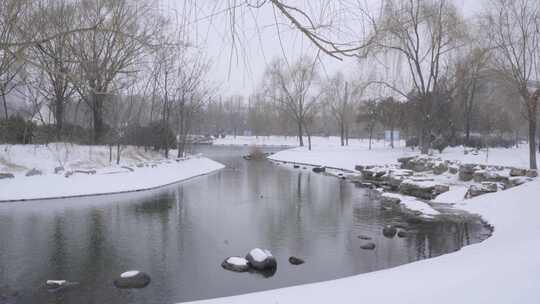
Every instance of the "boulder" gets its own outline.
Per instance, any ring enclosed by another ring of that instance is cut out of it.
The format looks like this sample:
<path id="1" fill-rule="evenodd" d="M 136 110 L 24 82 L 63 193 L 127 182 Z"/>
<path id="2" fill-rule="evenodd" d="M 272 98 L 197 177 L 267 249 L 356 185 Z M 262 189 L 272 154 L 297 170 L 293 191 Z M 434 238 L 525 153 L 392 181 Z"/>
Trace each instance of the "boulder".
<path id="1" fill-rule="evenodd" d="M 290 256 L 288 260 L 290 264 L 295 265 L 300 265 L 306 262 L 302 259 L 294 256 Z"/>
<path id="2" fill-rule="evenodd" d="M 34 168 L 30 170 L 24 175 L 28 177 L 31 176 L 42 175 L 42 171 L 39 170 L 35 168 Z"/>
<path id="3" fill-rule="evenodd" d="M 298 169 L 301 167 L 298 165 L 293 165 L 293 168 Z"/>
<path id="4" fill-rule="evenodd" d="M 397 161 L 401 164 L 401 168 L 409 168 L 409 162 L 415 158 L 415 156 L 412 156 L 408 157 L 402 157 L 397 159 Z"/>
<path id="5" fill-rule="evenodd" d="M 316 167 L 311 170 L 315 173 L 323 173 L 327 170 L 326 169 L 325 167 Z"/>
<path id="6" fill-rule="evenodd" d="M 475 197 L 483 194 L 497 192 L 499 188 L 499 184 L 492 182 L 483 182 L 479 185 L 471 185 L 468 190 L 465 196 L 467 198 Z"/>
<path id="7" fill-rule="evenodd" d="M 400 230 L 397 232 L 397 236 L 400 238 L 404 238 L 408 236 L 408 232 L 404 230 Z"/>
<path id="8" fill-rule="evenodd" d="M 440 162 L 435 162 L 432 167 L 433 173 L 437 175 L 443 174 L 444 172 L 448 171 L 448 167 L 447 163 L 438 161 Z"/>
<path id="9" fill-rule="evenodd" d="M 254 269 L 263 271 L 261 270 L 275 269 L 277 266 L 277 262 L 276 260 L 269 250 L 257 248 L 250 250 L 250 252 L 246 255 L 246 259 Z"/>
<path id="10" fill-rule="evenodd" d="M 406 195 L 414 196 L 420 198 L 429 200 L 434 198 L 438 195 L 445 192 L 449 191 L 449 185 L 438 184 L 432 181 L 424 181 L 406 180 L 401 183 L 399 188 L 399 192 Z"/>
<path id="11" fill-rule="evenodd" d="M 114 287 L 125 289 L 126 288 L 143 288 L 149 285 L 151 280 L 149 275 L 143 272 L 135 270 L 131 270 L 121 274 L 120 277 L 114 280 Z"/>
<path id="12" fill-rule="evenodd" d="M 355 165 L 355 170 L 360 172 L 364 170 L 366 168 L 362 165 Z"/>
<path id="13" fill-rule="evenodd" d="M 375 249 L 376 245 L 375 243 L 371 242 L 364 244 L 359 247 L 362 249 L 367 250 L 371 250 Z"/>
<path id="14" fill-rule="evenodd" d="M 483 170 L 478 170 L 474 172 L 473 176 L 473 180 L 478 183 L 484 182 L 486 181 L 493 182 L 497 182 L 508 183 L 508 176 L 502 175 L 499 172 L 488 169 L 481 169 Z"/>
<path id="15" fill-rule="evenodd" d="M 381 203 L 386 204 L 392 205 L 396 205 L 400 203 L 401 201 L 401 197 L 400 199 L 397 195 L 390 193 L 383 193 L 381 196 Z"/>
<path id="16" fill-rule="evenodd" d="M 384 168 L 374 167 L 376 168 L 371 168 L 363 170 L 362 173 L 362 177 L 366 180 L 372 181 L 383 182 L 385 181 L 385 175 L 389 172 Z"/>
<path id="17" fill-rule="evenodd" d="M 67 288 L 79 285 L 80 284 L 76 282 L 72 282 L 65 280 L 47 280 L 45 284 L 46 288 L 50 291 L 56 291 Z"/>
<path id="18" fill-rule="evenodd" d="M 448 165 L 448 171 L 452 174 L 457 174 L 459 171 L 459 167 L 454 165 L 450 165 L 449 167 Z"/>
<path id="19" fill-rule="evenodd" d="M 224 269 L 237 272 L 245 272 L 249 270 L 249 263 L 245 258 L 239 257 L 228 257 L 223 261 L 221 265 Z"/>
<path id="20" fill-rule="evenodd" d="M 54 168 L 54 172 L 55 174 L 59 174 L 61 172 L 65 171 L 64 167 L 63 166 L 59 166 Z"/>
<path id="21" fill-rule="evenodd" d="M 459 168 L 459 179 L 462 181 L 469 181 L 473 179 L 473 175 L 476 170 L 476 165 L 474 164 L 461 164 Z"/>
<path id="22" fill-rule="evenodd" d="M 45 284 L 45 286 L 49 289 L 57 289 L 66 286 L 68 282 L 65 280 L 47 280 Z"/>
<path id="23" fill-rule="evenodd" d="M 527 170 L 525 169 L 515 168 L 511 168 L 510 171 L 510 176 L 525 176 L 527 172 Z"/>
<path id="24" fill-rule="evenodd" d="M 14 178 L 14 175 L 11 173 L 0 173 L 0 179 Z"/>
<path id="25" fill-rule="evenodd" d="M 527 170 L 526 175 L 527 177 L 532 178 L 536 178 L 538 176 L 538 172 L 537 170 L 529 169 L 531 170 Z"/>
<path id="26" fill-rule="evenodd" d="M 384 227 L 382 232 L 384 236 L 388 238 L 392 238 L 396 235 L 397 231 L 397 228 L 393 226 L 389 225 L 388 225 Z"/>
<path id="27" fill-rule="evenodd" d="M 372 238 L 368 236 L 363 235 L 359 235 L 358 238 L 362 240 L 371 240 Z"/>
<path id="28" fill-rule="evenodd" d="M 530 179 L 530 178 L 523 176 L 516 176 L 514 177 L 510 177 L 509 180 L 509 186 L 512 187 L 518 186 L 523 184 L 531 180 Z"/>

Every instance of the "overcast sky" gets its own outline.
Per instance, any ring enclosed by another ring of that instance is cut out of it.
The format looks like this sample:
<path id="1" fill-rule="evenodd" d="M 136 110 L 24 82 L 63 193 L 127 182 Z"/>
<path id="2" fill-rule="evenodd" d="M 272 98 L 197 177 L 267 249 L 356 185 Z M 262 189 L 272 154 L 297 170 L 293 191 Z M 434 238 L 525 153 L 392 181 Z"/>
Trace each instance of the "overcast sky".
<path id="1" fill-rule="evenodd" d="M 269 3 L 261 8 L 253 9 L 248 9 L 244 7 L 235 10 L 238 32 L 235 36 L 236 44 L 232 44 L 231 25 L 231 15 L 225 9 L 231 3 L 244 3 L 244 0 L 206 0 L 191 2 L 199 7 L 193 8 L 192 20 L 190 32 L 192 42 L 212 60 L 211 80 L 218 84 L 222 93 L 226 95 L 232 94 L 249 95 L 260 82 L 267 63 L 277 56 L 284 57 L 291 61 L 303 54 L 314 57 L 317 53 L 317 49 L 299 32 L 291 28 L 284 18 L 272 9 Z M 350 75 L 358 72 L 358 67 L 353 59 L 346 59 L 342 62 L 321 54 L 322 65 L 321 69 L 322 77 L 341 71 Z M 481 5 L 483 1 L 453 0 L 467 18 L 479 12 Z M 181 15 L 182 8 L 179 1 L 171 0 L 159 0 L 161 9 L 177 15 Z M 296 0 L 286 2 L 313 12 L 321 11 L 308 6 L 317 1 L 309 0 Z M 380 2 L 375 0 L 366 0 L 372 5 Z M 276 20 L 283 23 L 276 27 Z"/>

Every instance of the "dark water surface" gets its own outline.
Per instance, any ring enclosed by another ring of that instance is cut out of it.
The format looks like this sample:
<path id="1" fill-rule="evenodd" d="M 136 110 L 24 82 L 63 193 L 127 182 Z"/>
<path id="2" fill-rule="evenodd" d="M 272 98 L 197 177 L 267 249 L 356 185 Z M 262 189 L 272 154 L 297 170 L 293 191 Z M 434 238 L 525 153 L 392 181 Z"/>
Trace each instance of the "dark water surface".
<path id="1" fill-rule="evenodd" d="M 0 204 L 0 287 L 6 286 L 18 292 L 17 303 L 171 303 L 238 294 L 343 277 L 390 267 L 454 251 L 465 245 L 483 240 L 488 232 L 477 218 L 460 216 L 441 221 L 410 225 L 410 237 L 387 239 L 380 232 L 386 224 L 405 223 L 405 215 L 397 210 L 383 210 L 371 193 L 339 179 L 272 164 L 266 161 L 245 161 L 240 157 L 248 151 L 245 147 L 203 147 L 198 151 L 227 165 L 222 171 L 184 183 L 149 192 L 86 198 Z M 252 273 L 234 273 L 221 269 L 220 264 L 225 257 L 235 255 L 243 256 L 253 247 L 269 248 L 278 259 L 278 269 L 274 276 L 268 278 Z M 147 288 L 140 290 L 121 290 L 114 288 L 112 282 L 120 273 L 131 269 L 137 269 L 149 273 L 153 281 Z M 63 279 L 79 282 L 78 286 L 58 292 L 48 292 L 43 285 L 47 279 Z M 378 247 L 372 251 L 359 249 L 364 242 L 357 235 L 371 236 Z M 292 267 L 286 259 L 291 255 L 305 258 L 306 264 Z"/>

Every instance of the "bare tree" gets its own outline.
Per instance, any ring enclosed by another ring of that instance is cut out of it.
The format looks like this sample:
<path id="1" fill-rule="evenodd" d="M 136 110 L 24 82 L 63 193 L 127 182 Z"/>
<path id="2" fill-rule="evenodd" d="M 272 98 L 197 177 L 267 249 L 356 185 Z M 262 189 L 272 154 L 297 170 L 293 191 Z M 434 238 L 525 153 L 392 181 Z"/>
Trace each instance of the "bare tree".
<path id="1" fill-rule="evenodd" d="M 104 135 L 106 128 L 103 117 L 107 95 L 112 93 L 113 83 L 121 75 L 136 73 L 135 69 L 145 50 L 152 42 L 161 27 L 160 18 L 150 18 L 146 15 L 153 13 L 144 1 L 134 2 L 127 0 L 81 0 L 78 16 L 79 27 L 88 27 L 94 24 L 99 24 L 94 30 L 75 32 L 70 48 L 77 60 L 80 71 L 80 81 L 74 83 L 77 90 L 92 111 L 93 135 L 93 141 L 98 144 Z"/>
<path id="2" fill-rule="evenodd" d="M 379 120 L 379 110 L 376 99 L 369 99 L 361 103 L 357 117 L 357 122 L 365 122 L 366 126 L 366 130 L 368 131 L 369 137 L 369 148 L 371 151 L 372 143 L 373 133 L 377 124 Z"/>
<path id="3" fill-rule="evenodd" d="M 23 21 L 23 16 L 29 7 L 29 1 L 20 0 L 5 0 L 0 2 L 0 42 L 8 42 L 13 43 L 19 40 L 21 35 L 20 30 L 21 30 Z M 0 95 L 2 99 L 5 120 L 9 117 L 7 101 L 7 95 L 11 93 L 17 86 L 17 75 L 23 66 L 23 62 L 17 57 L 15 53 L 11 52 L 6 48 L 0 47 Z M 18 55 L 22 56 L 22 52 Z"/>
<path id="4" fill-rule="evenodd" d="M 371 44 L 369 48 L 364 49 L 364 55 L 391 52 L 395 52 L 400 55 L 409 77 L 410 81 L 420 105 L 419 109 L 421 115 L 420 132 L 421 152 L 427 153 L 430 146 L 433 101 L 434 97 L 439 94 L 440 87 L 439 83 L 446 70 L 446 60 L 452 51 L 461 46 L 461 39 L 463 35 L 463 26 L 462 19 L 457 10 L 450 1 L 443 0 L 425 1 L 421 0 L 401 1 L 386 1 L 381 17 L 377 21 L 377 25 L 372 32 L 370 40 Z M 405 97 L 410 95 L 405 91 L 409 88 L 400 88 L 382 79 L 379 83 L 390 88 Z"/>
<path id="5" fill-rule="evenodd" d="M 519 96 L 524 110 L 524 115 L 528 122 L 528 131 L 530 162 L 530 169 L 537 169 L 536 152 L 536 139 L 538 108 L 540 92 L 540 2 L 533 0 L 493 0 L 486 18 L 484 28 L 489 40 L 492 44 L 493 50 L 492 63 L 502 77 L 512 84 L 514 89 Z"/>
<path id="6" fill-rule="evenodd" d="M 297 134 L 300 146 L 304 146 L 303 136 L 308 122 L 312 121 L 317 109 L 318 98 L 314 92 L 314 85 L 317 79 L 316 61 L 306 57 L 301 57 L 289 67 L 283 60 L 275 59 L 267 69 L 268 81 L 266 85 L 268 95 L 272 98 L 280 110 L 291 118 L 295 123 L 297 127 Z"/>
<path id="7" fill-rule="evenodd" d="M 394 131 L 399 121 L 400 111 L 401 110 L 400 103 L 392 97 L 388 97 L 381 100 L 378 104 L 378 111 L 377 109 L 379 119 L 383 126 L 387 127 L 390 132 L 390 142 L 391 148 L 394 148 Z"/>
<path id="8" fill-rule="evenodd" d="M 363 87 L 359 85 L 350 84 L 341 72 L 338 72 L 335 76 L 331 78 L 325 86 L 323 86 L 323 93 L 325 101 L 329 108 L 331 113 L 338 125 L 341 146 L 348 145 L 349 133 L 350 126 L 354 121 L 353 108 L 354 110 L 354 100 L 361 97 L 363 89 Z"/>
<path id="9" fill-rule="evenodd" d="M 482 73 L 486 72 L 487 65 L 489 57 L 489 50 L 486 48 L 476 48 L 471 49 L 465 56 L 457 61 L 455 69 L 455 98 L 460 106 L 463 117 L 465 136 L 465 142 L 469 145 L 473 116 L 473 111 L 480 80 L 482 79 Z"/>
<path id="10" fill-rule="evenodd" d="M 66 1 L 47 0 L 40 3 L 38 7 L 39 11 L 36 17 L 41 19 L 35 25 L 41 27 L 35 31 L 42 31 L 42 35 L 50 36 L 55 38 L 37 44 L 31 48 L 32 55 L 40 65 L 39 70 L 43 71 L 44 76 L 47 80 L 42 87 L 42 91 L 46 98 L 50 101 L 49 107 L 54 116 L 56 139 L 60 141 L 63 127 L 65 107 L 74 91 L 69 78 L 74 75 L 76 65 L 69 46 L 72 36 L 66 35 L 57 35 L 71 26 L 74 22 L 75 12 L 75 5 Z"/>

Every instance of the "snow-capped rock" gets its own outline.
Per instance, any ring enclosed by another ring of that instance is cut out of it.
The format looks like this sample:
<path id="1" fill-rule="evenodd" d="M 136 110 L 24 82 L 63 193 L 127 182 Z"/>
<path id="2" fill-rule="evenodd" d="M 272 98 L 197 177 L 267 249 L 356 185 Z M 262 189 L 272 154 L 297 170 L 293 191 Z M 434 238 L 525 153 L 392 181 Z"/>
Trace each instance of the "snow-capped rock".
<path id="1" fill-rule="evenodd" d="M 120 288 L 143 288 L 147 286 L 151 280 L 149 275 L 143 272 L 136 270 L 131 270 L 121 274 L 119 278 L 117 278 L 114 282 L 115 287 Z"/>
<path id="2" fill-rule="evenodd" d="M 228 257 L 223 261 L 221 265 L 224 269 L 237 272 L 244 272 L 249 270 L 249 263 L 246 258 L 238 257 Z"/>
<path id="3" fill-rule="evenodd" d="M 246 259 L 254 269 L 259 270 L 264 270 L 273 269 L 277 267 L 277 262 L 276 260 L 270 251 L 265 249 L 255 248 L 250 251 L 246 256 Z"/>

